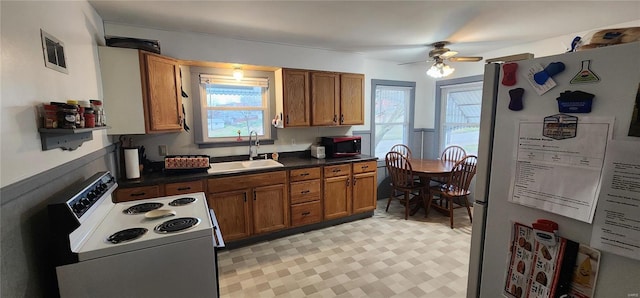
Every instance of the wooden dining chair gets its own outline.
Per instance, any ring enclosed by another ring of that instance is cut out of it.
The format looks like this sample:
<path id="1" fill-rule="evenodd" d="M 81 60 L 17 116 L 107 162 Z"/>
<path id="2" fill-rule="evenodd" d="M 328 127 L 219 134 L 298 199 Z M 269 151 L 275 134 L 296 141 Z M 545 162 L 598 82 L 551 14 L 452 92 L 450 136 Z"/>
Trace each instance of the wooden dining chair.
<path id="1" fill-rule="evenodd" d="M 466 151 L 460 146 L 452 145 L 445 148 L 441 154 L 440 160 L 457 162 L 463 159 L 466 155 Z M 447 177 L 436 177 L 431 180 L 439 184 L 445 184 L 447 181 Z"/>
<path id="2" fill-rule="evenodd" d="M 428 202 L 432 207 L 449 213 L 450 221 L 450 225 L 452 229 L 454 220 L 453 211 L 455 209 L 465 207 L 472 222 L 472 217 L 468 199 L 470 193 L 469 186 L 476 172 L 477 164 L 477 157 L 473 155 L 467 155 L 465 158 L 457 162 L 447 179 L 447 183 L 440 185 L 430 187 Z M 435 194 L 439 196 L 437 199 L 434 199 Z"/>
<path id="3" fill-rule="evenodd" d="M 440 160 L 444 160 L 449 161 L 454 161 L 456 162 L 462 160 L 466 155 L 466 151 L 461 147 L 456 145 L 453 145 L 446 147 L 441 154 Z"/>
<path id="4" fill-rule="evenodd" d="M 393 146 L 392 146 L 390 150 L 390 152 L 397 152 L 401 154 L 409 159 L 412 158 L 412 154 L 411 150 L 407 145 L 401 144 L 397 144 Z"/>
<path id="5" fill-rule="evenodd" d="M 398 152 L 388 152 L 385 157 L 385 161 L 387 169 L 391 178 L 391 185 L 394 192 L 398 191 L 403 194 L 400 196 L 390 195 L 385 210 L 388 212 L 389 207 L 392 200 L 397 200 L 403 204 L 405 208 L 405 220 L 409 219 L 408 218 L 411 200 L 417 196 L 425 205 L 425 211 L 428 212 L 428 205 L 426 204 L 425 185 L 415 181 L 411 164 L 408 158 Z M 415 202 L 419 204 L 421 202 Z"/>

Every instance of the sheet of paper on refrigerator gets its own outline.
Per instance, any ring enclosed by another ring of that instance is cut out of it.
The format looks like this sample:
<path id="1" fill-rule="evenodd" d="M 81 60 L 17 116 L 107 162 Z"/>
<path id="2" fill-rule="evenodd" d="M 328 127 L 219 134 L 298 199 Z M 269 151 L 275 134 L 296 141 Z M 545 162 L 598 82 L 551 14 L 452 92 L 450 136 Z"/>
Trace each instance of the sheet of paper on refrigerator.
<path id="1" fill-rule="evenodd" d="M 608 145 L 597 210 L 594 220 L 591 241 L 592 247 L 634 259 L 640 260 L 640 155 L 638 155 L 639 141 L 613 141 Z"/>
<path id="2" fill-rule="evenodd" d="M 544 125 L 543 118 L 535 119 L 525 119 L 518 121 L 517 137 L 515 162 L 512 171 L 510 188 L 509 201 L 531 207 L 540 209 L 590 223 L 593 217 L 597 200 L 597 187 L 601 176 L 607 143 L 611 138 L 614 118 L 594 117 L 583 116 L 579 118 L 577 126 L 570 127 L 575 137 L 556 139 L 543 136 L 543 129 Z"/>

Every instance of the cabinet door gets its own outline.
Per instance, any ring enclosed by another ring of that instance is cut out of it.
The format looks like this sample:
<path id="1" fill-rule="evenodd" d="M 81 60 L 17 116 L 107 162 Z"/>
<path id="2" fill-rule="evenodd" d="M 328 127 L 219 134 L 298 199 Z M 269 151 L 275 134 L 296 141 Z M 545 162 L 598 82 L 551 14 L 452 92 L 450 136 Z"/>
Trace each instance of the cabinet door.
<path id="1" fill-rule="evenodd" d="M 311 72 L 311 101 L 312 125 L 323 126 L 329 126 L 338 125 L 338 115 L 340 91 L 339 75 L 337 73 L 325 72 Z"/>
<path id="2" fill-rule="evenodd" d="M 146 94 L 144 94 L 145 102 L 147 132 L 156 132 L 181 131 L 183 115 L 182 108 L 180 71 L 178 63 L 176 60 L 152 54 L 144 53 L 144 63 L 145 67 L 144 71 L 146 80 L 144 82 Z"/>
<path id="3" fill-rule="evenodd" d="M 341 176 L 324 179 L 324 218 L 327 220 L 347 216 L 350 214 L 351 206 L 351 189 L 350 182 L 351 178 L 350 174 L 345 176 Z"/>
<path id="4" fill-rule="evenodd" d="M 289 207 L 287 198 L 285 195 L 286 189 L 284 184 L 270 186 L 258 187 L 254 189 L 253 196 L 253 221 L 254 233 L 258 234 L 283 229 L 287 227 L 289 222 Z"/>
<path id="5" fill-rule="evenodd" d="M 377 197 L 377 172 L 368 172 L 367 173 L 357 174 L 353 175 L 353 214 L 362 212 L 371 211 L 376 208 Z"/>
<path id="6" fill-rule="evenodd" d="M 224 241 L 231 241 L 247 237 L 251 234 L 249 219 L 250 219 L 248 198 L 249 192 L 248 190 L 242 190 L 238 191 L 235 191 L 219 193 L 210 193 L 208 196 L 208 201 L 210 208 L 213 208 L 217 218 Z"/>
<path id="7" fill-rule="evenodd" d="M 284 69 L 283 72 L 283 99 L 284 121 L 285 127 L 299 127 L 310 126 L 311 123 L 309 87 L 309 71 L 300 70 Z"/>
<path id="8" fill-rule="evenodd" d="M 341 74 L 340 79 L 340 125 L 364 125 L 364 74 Z"/>

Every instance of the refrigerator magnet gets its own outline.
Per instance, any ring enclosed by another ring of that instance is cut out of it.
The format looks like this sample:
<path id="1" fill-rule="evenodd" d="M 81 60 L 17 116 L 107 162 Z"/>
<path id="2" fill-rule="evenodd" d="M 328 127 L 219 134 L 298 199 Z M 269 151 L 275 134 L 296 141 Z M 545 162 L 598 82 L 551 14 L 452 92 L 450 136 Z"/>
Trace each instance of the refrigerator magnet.
<path id="1" fill-rule="evenodd" d="M 581 91 L 567 91 L 561 92 L 559 97 L 556 98 L 558 104 L 558 108 L 560 113 L 590 113 L 592 108 L 593 98 L 596 96 L 593 94 Z"/>
<path id="2" fill-rule="evenodd" d="M 503 73 L 502 85 L 507 86 L 511 86 L 515 85 L 517 81 L 516 78 L 516 71 L 518 67 L 518 63 L 507 63 L 502 65 Z"/>
<path id="3" fill-rule="evenodd" d="M 544 118 L 542 135 L 556 140 L 560 140 L 572 138 L 576 137 L 577 129 L 578 117 L 573 116 L 564 114 L 556 114 Z"/>
<path id="4" fill-rule="evenodd" d="M 539 96 L 547 92 L 558 84 L 550 77 L 542 84 L 539 84 L 534 77 L 536 74 L 545 71 L 542 65 L 538 63 L 534 63 L 526 70 L 525 77 Z"/>
<path id="5" fill-rule="evenodd" d="M 508 106 L 509 109 L 513 111 L 519 111 L 523 109 L 523 99 L 524 91 L 526 91 L 522 88 L 517 88 L 509 90 L 510 102 Z"/>
<path id="6" fill-rule="evenodd" d="M 590 68 L 591 60 L 583 60 L 581 70 L 570 80 L 570 84 L 593 83 L 599 82 L 599 78 Z"/>

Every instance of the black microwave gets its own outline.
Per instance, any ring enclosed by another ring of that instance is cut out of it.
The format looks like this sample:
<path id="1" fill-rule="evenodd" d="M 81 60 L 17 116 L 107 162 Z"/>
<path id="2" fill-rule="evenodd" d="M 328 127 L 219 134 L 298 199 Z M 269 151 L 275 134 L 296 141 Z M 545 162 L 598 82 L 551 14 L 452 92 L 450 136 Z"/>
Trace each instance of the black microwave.
<path id="1" fill-rule="evenodd" d="M 361 154 L 361 136 L 335 136 L 333 137 L 322 137 L 321 142 L 325 148 L 326 156 L 329 157 L 345 157 L 359 155 Z"/>

